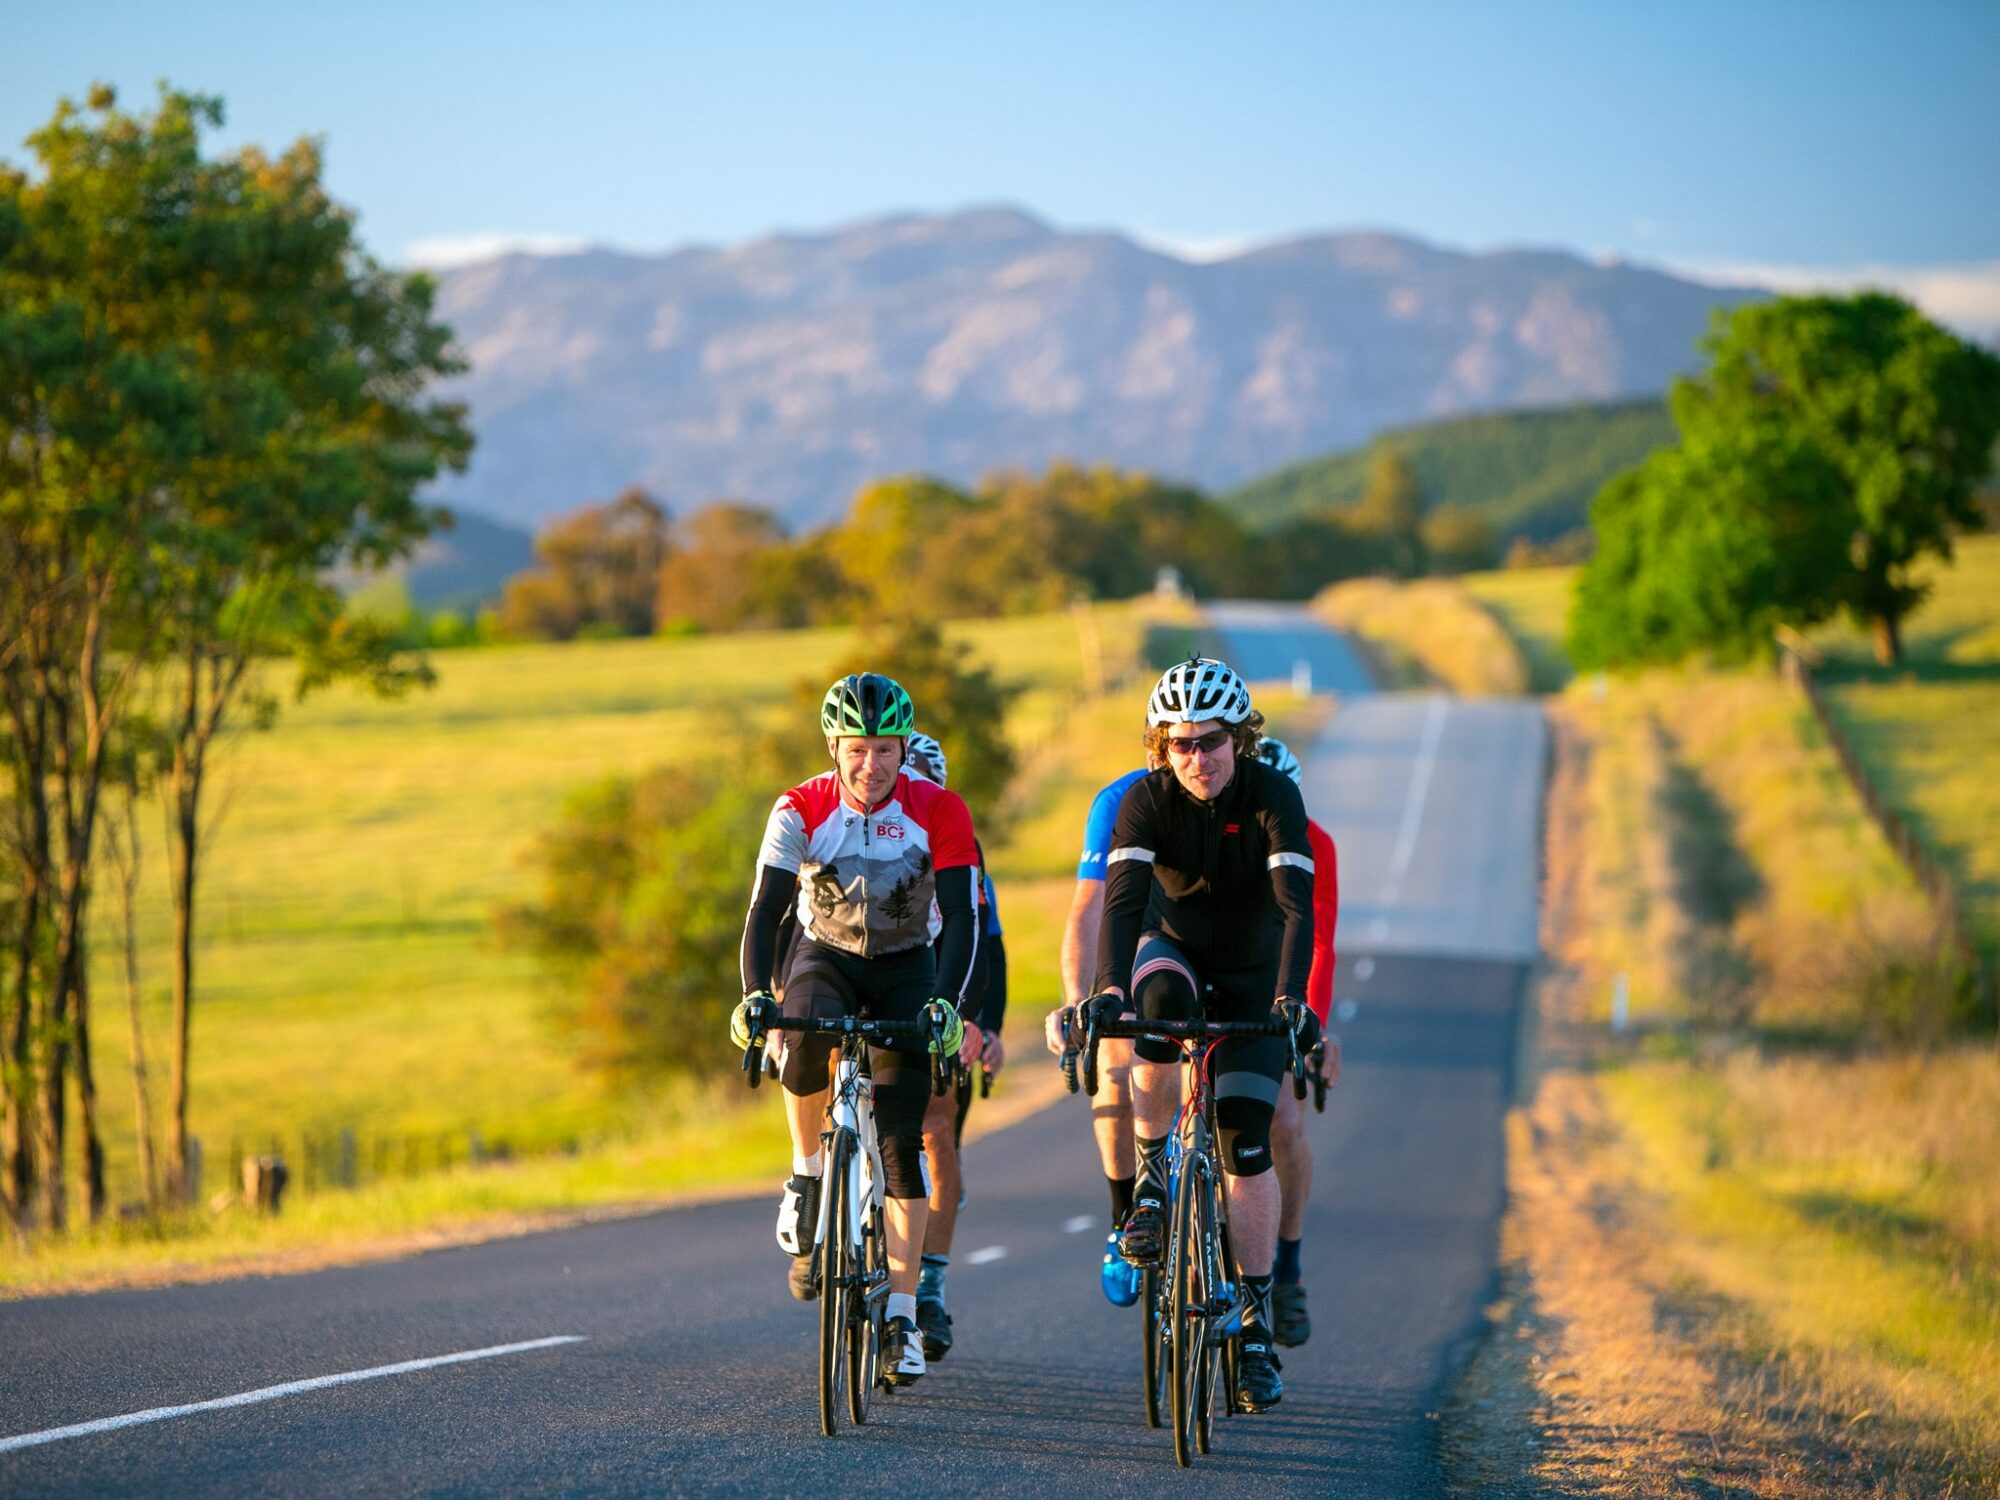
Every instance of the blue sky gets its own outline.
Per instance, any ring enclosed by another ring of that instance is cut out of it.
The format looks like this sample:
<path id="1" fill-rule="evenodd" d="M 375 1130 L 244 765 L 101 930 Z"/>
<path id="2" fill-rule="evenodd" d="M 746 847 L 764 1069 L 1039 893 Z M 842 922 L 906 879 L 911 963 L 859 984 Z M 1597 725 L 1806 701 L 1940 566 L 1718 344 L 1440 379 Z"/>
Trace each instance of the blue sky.
<path id="1" fill-rule="evenodd" d="M 476 245 L 523 239 L 653 249 L 830 225 L 887 212 L 1007 201 L 1069 227 L 1116 227 L 1196 255 L 1305 230 L 1388 227 L 1461 248 L 1549 244 L 1676 265 L 1825 279 L 1867 268 L 1973 294 L 2000 286 L 2000 2 L 1806 3 L 1230 4 L 1123 3 L 652 5 L 576 0 L 564 5 L 112 3 L 10 4 L 0 22 L 0 155 L 24 162 L 20 141 L 64 94 L 105 78 L 139 104 L 160 77 L 225 96 L 229 142 L 325 134 L 332 187 L 362 211 L 366 239 L 384 259 L 451 258 Z"/>

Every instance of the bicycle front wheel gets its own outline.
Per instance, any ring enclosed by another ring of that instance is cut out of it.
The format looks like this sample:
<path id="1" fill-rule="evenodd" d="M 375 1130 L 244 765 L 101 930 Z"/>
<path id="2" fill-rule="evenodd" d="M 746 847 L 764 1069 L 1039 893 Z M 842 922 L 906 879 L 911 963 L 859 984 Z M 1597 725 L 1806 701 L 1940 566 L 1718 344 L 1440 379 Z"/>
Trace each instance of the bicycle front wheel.
<path id="1" fill-rule="evenodd" d="M 827 1156 L 822 1190 L 826 1197 L 825 1231 L 815 1249 L 818 1268 L 821 1304 L 818 1385 L 821 1430 L 825 1436 L 834 1436 L 845 1366 L 848 1295 L 848 1180 L 853 1141 L 845 1130 L 835 1130 Z"/>
<path id="2" fill-rule="evenodd" d="M 1143 1312 L 1145 1407 L 1147 1426 L 1154 1428 L 1162 1426 L 1170 1404 L 1168 1383 L 1171 1366 L 1171 1318 L 1165 1307 L 1168 1282 L 1157 1268 L 1149 1267 L 1142 1272 L 1141 1301 Z"/>
<path id="3" fill-rule="evenodd" d="M 1215 1293 L 1206 1271 L 1208 1253 L 1204 1240 L 1211 1241 L 1212 1167 L 1205 1154 L 1193 1151 L 1183 1157 L 1175 1196 L 1173 1226 L 1168 1265 L 1172 1359 L 1171 1390 L 1176 1462 L 1189 1468 L 1197 1451 L 1206 1450 L 1202 1435 L 1208 1384 L 1207 1375 L 1211 1300 Z"/>
<path id="4" fill-rule="evenodd" d="M 856 1193 L 855 1202 L 861 1206 L 861 1244 L 855 1289 L 850 1296 L 846 1316 L 846 1374 L 849 1417 L 855 1425 L 864 1424 L 878 1374 L 883 1327 L 885 1321 L 888 1274 L 884 1212 L 871 1191 L 863 1184 Z"/>

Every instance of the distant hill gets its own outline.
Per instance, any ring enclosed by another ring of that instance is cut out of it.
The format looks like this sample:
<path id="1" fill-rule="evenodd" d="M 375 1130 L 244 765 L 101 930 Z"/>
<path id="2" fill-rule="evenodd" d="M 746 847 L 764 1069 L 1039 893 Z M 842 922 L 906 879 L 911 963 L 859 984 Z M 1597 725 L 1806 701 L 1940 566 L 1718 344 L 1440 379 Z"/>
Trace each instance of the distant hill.
<path id="1" fill-rule="evenodd" d="M 1377 440 L 1398 446 L 1410 458 L 1430 503 L 1469 505 L 1488 517 L 1503 544 L 1519 535 L 1544 542 L 1585 524 L 1589 502 L 1607 478 L 1675 440 L 1675 430 L 1662 402 L 1649 400 L 1465 418 L 1392 429 Z M 1281 469 L 1228 493 L 1222 499 L 1254 526 L 1268 527 L 1295 516 L 1342 508 L 1361 499 L 1371 450 L 1363 446 Z"/>
<path id="2" fill-rule="evenodd" d="M 459 509 L 451 529 L 438 532 L 419 547 L 413 558 L 399 569 L 411 604 L 427 610 L 473 608 L 496 599 L 507 579 L 533 562 L 532 537 L 526 532 Z"/>
<path id="3" fill-rule="evenodd" d="M 1531 248 L 1467 254 L 1372 230 L 1305 237 L 1198 264 L 1157 252 L 1116 233 L 1064 232 L 1013 208 L 985 208 L 658 254 L 509 255 L 443 273 L 437 305 L 472 367 L 448 389 L 469 401 L 479 441 L 469 472 L 438 486 L 439 500 L 528 527 L 639 482 L 680 514 L 718 497 L 770 505 L 797 529 L 837 518 L 864 480 L 914 469 L 966 483 L 997 467 L 1039 468 L 1058 458 L 1126 465 L 1217 489 L 1393 427 L 1460 414 L 1653 396 L 1698 363 L 1696 342 L 1713 311 L 1763 294 L 1699 285 L 1644 267 Z"/>

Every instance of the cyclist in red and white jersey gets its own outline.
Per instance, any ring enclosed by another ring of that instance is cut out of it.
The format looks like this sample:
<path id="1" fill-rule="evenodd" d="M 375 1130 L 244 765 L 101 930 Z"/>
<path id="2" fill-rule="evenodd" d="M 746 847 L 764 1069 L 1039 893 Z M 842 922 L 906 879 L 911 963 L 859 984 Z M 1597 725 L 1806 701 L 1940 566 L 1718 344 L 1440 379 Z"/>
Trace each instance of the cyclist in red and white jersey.
<path id="1" fill-rule="evenodd" d="M 946 1020 L 943 1050 L 958 1053 L 967 1039 L 958 1011 L 972 979 L 977 948 L 976 851 L 971 817 L 959 796 L 905 771 L 906 738 L 914 726 L 914 707 L 900 683 L 879 674 L 860 672 L 834 683 L 822 702 L 821 723 L 834 768 L 783 793 L 768 819 L 740 953 L 744 998 L 732 1014 L 731 1038 L 747 1046 L 752 1019 L 768 1022 L 776 1013 L 774 965 L 781 917 L 791 907 L 799 927 L 785 979 L 783 1014 L 794 1017 L 860 1015 L 868 1019 L 915 1020 L 929 1003 L 941 1004 Z M 930 1073 L 921 1053 L 889 1045 L 869 1048 L 875 1117 L 882 1145 L 890 1274 L 888 1342 L 897 1381 L 912 1382 L 926 1370 L 914 1306 L 928 1209 L 921 1150 Z M 793 1149 L 793 1174 L 786 1184 L 778 1220 L 778 1243 L 794 1257 L 789 1280 L 795 1297 L 812 1299 L 811 1260 L 824 1162 L 819 1142 L 829 1089 L 830 1037 L 802 1032 L 791 1037 L 780 1073 Z"/>

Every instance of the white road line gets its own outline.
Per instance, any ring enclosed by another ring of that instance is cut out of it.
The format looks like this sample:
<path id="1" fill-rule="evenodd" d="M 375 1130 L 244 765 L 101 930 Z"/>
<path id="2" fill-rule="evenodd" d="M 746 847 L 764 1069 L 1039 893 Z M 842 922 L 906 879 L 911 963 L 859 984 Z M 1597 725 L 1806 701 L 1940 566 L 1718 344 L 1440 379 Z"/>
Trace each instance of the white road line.
<path id="1" fill-rule="evenodd" d="M 1378 916 L 1371 921 L 1369 931 L 1372 940 L 1379 941 L 1387 937 L 1389 929 L 1389 923 L 1386 918 Z"/>
<path id="2" fill-rule="evenodd" d="M 1334 1010 L 1335 1019 L 1343 1023 L 1350 1022 L 1358 1012 L 1358 1003 L 1351 999 L 1343 999 L 1338 1002 Z"/>
<path id="3" fill-rule="evenodd" d="M 1079 1233 L 1087 1231 L 1093 1228 L 1098 1221 L 1090 1215 L 1081 1215 L 1067 1219 L 1062 1226 L 1063 1233 Z"/>
<path id="4" fill-rule="evenodd" d="M 1373 958 L 1368 956 L 1363 956 L 1356 963 L 1354 967 L 1354 973 L 1357 980 L 1364 982 L 1370 978 L 1375 970 L 1375 962 Z"/>
<path id="5" fill-rule="evenodd" d="M 1424 727 L 1397 843 L 1391 862 L 1389 879 L 1392 886 L 1406 872 L 1415 847 L 1448 707 L 1448 700 L 1442 696 L 1432 698 Z"/>
<path id="6" fill-rule="evenodd" d="M 989 1246 L 969 1253 L 965 1258 L 968 1265 L 982 1265 L 991 1263 L 1004 1257 L 1007 1253 L 1004 1246 Z"/>
<path id="7" fill-rule="evenodd" d="M 148 1409 L 52 1429 L 0 1438 L 0 1454 L 45 1444 L 203 1412 L 247 1406 L 320 1389 L 584 1341 L 587 1336 L 563 1335 L 411 1360 L 359 1370 L 297 1380 L 194 1403 Z"/>

